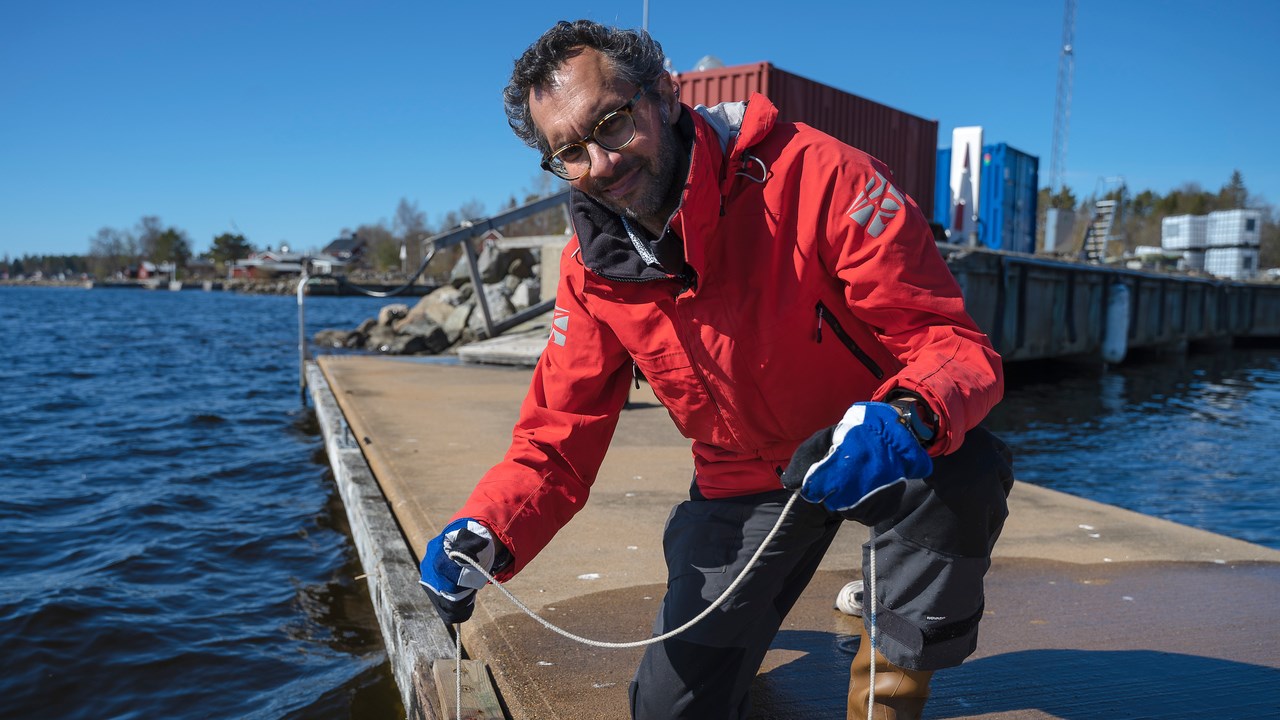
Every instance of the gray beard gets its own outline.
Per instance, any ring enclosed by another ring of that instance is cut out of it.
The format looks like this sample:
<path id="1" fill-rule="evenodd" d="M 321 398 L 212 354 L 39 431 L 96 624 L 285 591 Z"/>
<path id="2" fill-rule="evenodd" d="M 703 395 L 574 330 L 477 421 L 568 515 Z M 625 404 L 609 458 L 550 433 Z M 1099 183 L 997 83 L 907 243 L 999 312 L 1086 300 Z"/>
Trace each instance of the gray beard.
<path id="1" fill-rule="evenodd" d="M 652 177 L 658 181 L 630 206 L 623 208 L 609 206 L 615 212 L 643 226 L 655 226 L 660 228 L 670 218 L 662 214 L 668 215 L 676 209 L 680 199 L 680 192 L 683 184 L 677 176 L 679 170 L 678 155 L 680 144 L 672 126 L 663 121 L 656 171 Z"/>

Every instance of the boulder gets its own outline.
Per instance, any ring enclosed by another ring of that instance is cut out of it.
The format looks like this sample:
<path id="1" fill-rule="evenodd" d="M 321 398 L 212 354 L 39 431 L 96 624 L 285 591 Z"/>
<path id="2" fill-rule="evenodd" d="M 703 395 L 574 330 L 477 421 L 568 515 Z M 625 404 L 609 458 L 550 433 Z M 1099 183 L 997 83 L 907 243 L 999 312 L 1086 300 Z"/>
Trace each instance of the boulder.
<path id="1" fill-rule="evenodd" d="M 514 307 L 518 310 L 523 310 L 533 306 L 540 302 L 540 283 L 536 276 L 522 280 L 513 292 L 510 299 Z"/>
<path id="2" fill-rule="evenodd" d="M 314 339 L 314 343 L 319 346 L 325 347 L 340 348 L 347 347 L 348 340 L 353 333 L 347 331 L 334 329 L 323 329 L 315 334 Z"/>
<path id="3" fill-rule="evenodd" d="M 527 249 L 511 250 L 510 259 L 506 269 L 507 276 L 514 276 L 520 279 L 528 278 L 534 276 L 534 259 L 532 253 Z"/>
<path id="4" fill-rule="evenodd" d="M 509 298 L 510 292 L 504 284 L 500 283 L 484 285 L 484 291 L 488 304 L 491 321 L 496 324 L 515 314 L 516 310 Z M 483 311 L 478 306 L 471 316 L 468 327 L 476 337 L 483 336 L 486 330 Z"/>
<path id="5" fill-rule="evenodd" d="M 390 326 L 393 322 L 406 316 L 409 312 L 409 308 L 406 304 L 400 303 L 394 303 L 381 308 L 378 314 L 377 323 L 380 326 Z"/>
<path id="6" fill-rule="evenodd" d="M 421 298 L 403 319 L 398 322 L 403 325 L 414 321 L 420 317 L 427 317 L 436 323 L 443 325 L 456 307 L 464 301 L 462 291 L 450 285 L 446 285 Z"/>
<path id="7" fill-rule="evenodd" d="M 483 247 L 479 255 L 478 264 L 480 271 L 481 281 L 485 284 L 499 282 L 505 274 L 509 261 L 509 251 L 503 250 L 493 243 L 489 243 Z"/>
<path id="8" fill-rule="evenodd" d="M 404 338 L 417 339 L 406 343 L 406 349 L 402 350 L 401 354 L 416 354 L 420 353 L 437 354 L 447 349 L 451 344 L 443 327 L 430 318 L 424 315 L 416 318 L 411 322 L 401 325 L 398 329 L 397 342 Z M 411 344 L 413 349 L 407 349 Z"/>
<path id="9" fill-rule="evenodd" d="M 442 325 L 450 345 L 457 343 L 463 338 L 464 333 L 468 326 L 470 317 L 475 310 L 475 302 L 468 302 L 455 307 L 451 314 Z"/>
<path id="10" fill-rule="evenodd" d="M 460 288 L 464 285 L 471 283 L 471 277 L 469 269 L 467 256 L 463 253 L 459 258 L 450 272 L 449 279 L 449 285 L 455 288 Z"/>
<path id="11" fill-rule="evenodd" d="M 487 284 L 498 282 L 507 275 L 514 274 L 522 278 L 532 274 L 535 261 L 531 251 L 523 248 L 509 249 L 502 249 L 495 243 L 489 243 L 478 250 L 477 265 L 482 283 Z M 470 281 L 471 277 L 467 258 L 464 254 L 455 265 L 450 274 L 450 284 L 455 287 L 460 287 Z"/>
<path id="12" fill-rule="evenodd" d="M 419 336 L 405 335 L 397 335 L 389 343 L 380 350 L 385 354 L 394 355 L 408 355 L 417 354 L 422 351 L 425 344 L 425 340 Z"/>
<path id="13" fill-rule="evenodd" d="M 368 335 L 366 340 L 363 345 L 363 349 L 384 353 L 390 353 L 392 346 L 396 343 L 397 334 L 392 326 L 379 324 Z"/>

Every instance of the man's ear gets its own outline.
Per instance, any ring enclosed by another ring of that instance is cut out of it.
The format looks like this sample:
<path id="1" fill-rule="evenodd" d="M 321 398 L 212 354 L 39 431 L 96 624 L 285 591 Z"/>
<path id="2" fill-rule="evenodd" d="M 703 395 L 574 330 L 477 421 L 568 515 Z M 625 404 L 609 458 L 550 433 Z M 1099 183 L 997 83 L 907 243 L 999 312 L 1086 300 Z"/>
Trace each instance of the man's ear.
<path id="1" fill-rule="evenodd" d="M 679 107 L 680 103 L 679 96 L 679 83 L 674 74 L 668 72 L 665 77 L 659 80 L 660 94 L 663 105 L 667 109 L 666 118 L 669 125 L 675 126 L 679 120 L 680 116 Z"/>

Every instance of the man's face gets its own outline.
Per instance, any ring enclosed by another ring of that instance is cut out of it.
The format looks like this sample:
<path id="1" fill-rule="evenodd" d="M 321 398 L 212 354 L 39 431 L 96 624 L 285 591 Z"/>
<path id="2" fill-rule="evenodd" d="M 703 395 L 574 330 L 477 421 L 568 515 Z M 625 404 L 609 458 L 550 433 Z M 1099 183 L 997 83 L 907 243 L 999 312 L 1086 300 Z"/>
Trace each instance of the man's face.
<path id="1" fill-rule="evenodd" d="M 624 148 L 614 151 L 606 150 L 593 141 L 586 144 L 591 164 L 589 172 L 569 183 L 615 212 L 659 225 L 667 220 L 659 214 L 674 210 L 680 185 L 677 140 L 672 126 L 678 115 L 668 81 L 664 79 L 658 89 L 660 100 L 647 93 L 631 110 L 637 131 L 634 140 Z M 563 63 L 547 87 L 535 88 L 530 92 L 530 113 L 535 126 L 553 152 L 566 144 L 579 141 L 594 128 L 601 118 L 626 104 L 639 88 L 616 78 L 605 57 L 593 49 L 587 49 Z"/>

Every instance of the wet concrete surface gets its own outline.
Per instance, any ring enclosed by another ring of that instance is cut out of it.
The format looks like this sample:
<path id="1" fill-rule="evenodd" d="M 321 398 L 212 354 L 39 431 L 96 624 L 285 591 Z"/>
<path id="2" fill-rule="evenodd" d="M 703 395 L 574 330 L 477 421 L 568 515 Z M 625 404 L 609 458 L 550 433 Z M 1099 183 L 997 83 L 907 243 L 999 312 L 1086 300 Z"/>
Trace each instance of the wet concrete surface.
<path id="1" fill-rule="evenodd" d="M 1259 718 L 1280 716 L 1280 636 L 1274 628 L 1280 564 L 1136 563 L 1081 565 L 1044 560 L 997 560 L 987 580 L 988 602 L 977 653 L 964 665 L 936 674 L 927 718 L 1087 719 L 1099 718 Z M 508 616 L 483 629 L 491 667 L 510 700 L 522 708 L 544 706 L 537 718 L 627 718 L 627 685 L 643 651 L 588 648 L 549 632 L 525 616 Z M 832 609 L 831 600 L 849 577 L 843 572 L 820 571 L 778 634 L 752 689 L 753 719 L 844 718 L 849 664 L 857 647 L 860 621 Z M 652 585 L 580 596 L 547 609 L 542 615 L 584 636 L 617 640 L 646 637 L 663 586 Z"/>
<path id="2" fill-rule="evenodd" d="M 1279 552 L 1040 488 L 1017 484 L 1010 499 L 1011 511 L 987 584 L 987 605 L 977 653 L 965 665 L 937 674 L 926 718 L 1280 717 Z M 664 584 L 660 531 L 671 506 L 686 498 L 691 465 L 687 443 L 675 431 L 666 413 L 642 387 L 622 420 L 588 505 L 508 587 L 541 615 L 575 633 L 602 640 L 629 641 L 648 637 Z M 415 555 L 465 498 L 477 478 L 502 456 L 528 379 L 528 371 L 443 366 L 374 358 L 323 358 L 321 365 Z M 627 718 L 627 686 L 643 650 L 592 649 L 551 633 L 517 611 L 495 588 L 482 590 L 474 619 L 462 627 L 467 654 L 488 663 L 511 718 Z M 857 574 L 865 528 L 847 523 L 810 586 L 782 627 L 753 688 L 754 718 L 842 718 L 857 621 L 832 609 L 836 591 Z"/>

